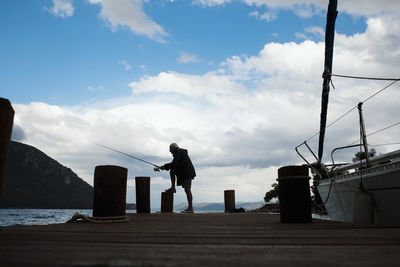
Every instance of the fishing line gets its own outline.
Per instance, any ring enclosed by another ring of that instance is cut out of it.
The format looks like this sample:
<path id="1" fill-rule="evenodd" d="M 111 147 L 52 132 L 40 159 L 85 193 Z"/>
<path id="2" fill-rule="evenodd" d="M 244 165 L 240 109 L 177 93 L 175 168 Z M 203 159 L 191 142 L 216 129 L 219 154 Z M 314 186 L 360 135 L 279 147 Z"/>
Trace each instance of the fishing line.
<path id="1" fill-rule="evenodd" d="M 160 166 L 157 165 L 148 161 L 144 160 L 134 156 L 130 155 L 126 153 L 112 148 L 101 144 L 96 143 L 92 143 L 102 147 L 124 155 L 137 160 L 153 166 L 156 167 L 154 170 L 159 170 Z"/>

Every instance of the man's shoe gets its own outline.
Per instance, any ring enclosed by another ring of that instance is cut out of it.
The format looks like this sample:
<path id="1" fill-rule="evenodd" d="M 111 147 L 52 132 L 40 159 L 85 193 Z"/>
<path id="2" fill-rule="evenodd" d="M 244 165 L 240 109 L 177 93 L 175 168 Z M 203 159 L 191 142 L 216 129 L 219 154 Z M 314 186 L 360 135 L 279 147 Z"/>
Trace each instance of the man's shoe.
<path id="1" fill-rule="evenodd" d="M 176 193 L 176 189 L 174 188 L 170 188 L 164 191 L 167 193 Z"/>
<path id="2" fill-rule="evenodd" d="M 180 212 L 182 213 L 193 214 L 194 212 L 194 210 L 193 209 L 189 210 L 191 209 L 187 209 Z"/>

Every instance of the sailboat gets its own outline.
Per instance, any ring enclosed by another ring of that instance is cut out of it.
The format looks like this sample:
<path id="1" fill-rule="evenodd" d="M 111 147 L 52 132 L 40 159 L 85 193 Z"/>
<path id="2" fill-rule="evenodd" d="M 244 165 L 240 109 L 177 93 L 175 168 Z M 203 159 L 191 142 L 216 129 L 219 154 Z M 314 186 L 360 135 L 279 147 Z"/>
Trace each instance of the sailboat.
<path id="1" fill-rule="evenodd" d="M 313 191 L 315 195 L 316 205 L 325 208 L 331 220 L 337 221 L 357 223 L 394 224 L 400 224 L 400 169 L 400 150 L 394 151 L 370 158 L 362 109 L 362 101 L 358 105 L 360 132 L 360 144 L 340 147 L 332 150 L 332 163 L 328 165 L 322 162 L 323 149 L 329 93 L 329 87 L 331 80 L 335 21 L 337 16 L 337 0 L 330 0 L 328 6 L 325 42 L 325 61 L 324 68 L 319 139 L 318 157 L 312 150 L 306 141 L 297 146 L 295 150 L 307 164 L 314 175 L 313 182 Z M 334 162 L 333 155 L 335 151 L 358 146 L 364 151 L 358 155 L 364 156 L 357 161 L 346 164 L 338 164 Z M 300 146 L 305 146 L 313 156 L 316 162 L 309 162 L 299 151 Z M 400 79 L 392 79 L 394 84 Z"/>

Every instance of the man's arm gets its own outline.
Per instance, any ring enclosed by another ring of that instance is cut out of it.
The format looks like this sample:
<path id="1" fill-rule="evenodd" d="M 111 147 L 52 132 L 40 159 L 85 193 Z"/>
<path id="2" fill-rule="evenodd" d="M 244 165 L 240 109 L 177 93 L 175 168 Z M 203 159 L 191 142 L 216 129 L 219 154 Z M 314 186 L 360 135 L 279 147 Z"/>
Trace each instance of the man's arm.
<path id="1" fill-rule="evenodd" d="M 181 161 L 181 151 L 177 151 L 177 153 L 175 154 L 172 162 L 164 164 L 165 165 L 161 166 L 161 169 L 166 170 L 176 169 L 180 167 L 179 166 Z"/>

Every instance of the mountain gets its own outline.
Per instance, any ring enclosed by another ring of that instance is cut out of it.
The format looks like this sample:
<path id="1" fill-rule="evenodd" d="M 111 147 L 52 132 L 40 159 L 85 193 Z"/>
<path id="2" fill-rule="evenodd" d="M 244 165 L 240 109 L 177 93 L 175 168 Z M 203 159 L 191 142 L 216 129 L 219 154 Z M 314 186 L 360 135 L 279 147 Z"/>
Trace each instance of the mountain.
<path id="1" fill-rule="evenodd" d="M 223 203 L 193 203 L 194 210 L 197 211 L 216 211 L 220 212 L 221 211 L 223 212 L 225 209 L 225 204 Z M 237 207 L 235 208 L 242 208 L 246 210 L 251 210 L 256 209 L 264 205 L 265 204 L 264 200 L 259 202 L 236 202 L 235 206 Z M 181 203 L 174 206 L 175 211 L 176 210 L 183 210 L 187 208 L 187 203 Z"/>
<path id="2" fill-rule="evenodd" d="M 93 187 L 88 184 L 80 178 L 70 169 L 62 165 L 39 150 L 32 146 L 17 142 L 11 141 L 9 148 L 8 158 L 6 168 L 6 174 L 3 181 L 3 190 L 0 196 L 0 208 L 28 208 L 57 209 L 91 209 L 93 206 Z"/>

